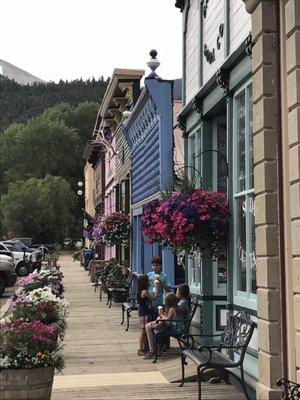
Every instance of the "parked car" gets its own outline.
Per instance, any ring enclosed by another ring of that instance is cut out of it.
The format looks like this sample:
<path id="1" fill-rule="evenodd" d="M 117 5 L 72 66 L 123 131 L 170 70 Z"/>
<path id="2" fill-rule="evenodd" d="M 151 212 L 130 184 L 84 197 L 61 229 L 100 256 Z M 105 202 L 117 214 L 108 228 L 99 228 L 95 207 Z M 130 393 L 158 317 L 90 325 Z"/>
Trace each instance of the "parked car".
<path id="1" fill-rule="evenodd" d="M 4 240 L 3 243 L 6 244 L 13 246 L 16 252 L 17 251 L 24 252 L 24 248 L 27 250 L 25 251 L 30 253 L 36 250 L 37 249 L 33 248 L 27 246 L 21 242 L 17 240 Z"/>
<path id="2" fill-rule="evenodd" d="M 33 244 L 32 243 L 31 248 L 34 248 L 34 250 L 40 249 L 44 249 L 45 253 L 51 252 L 55 252 L 57 249 L 57 244 L 49 243 L 45 243 L 41 244 Z"/>
<path id="3" fill-rule="evenodd" d="M 14 265 L 12 262 L 5 260 L 1 260 L 0 258 L 0 297 L 2 296 L 6 288 L 7 287 L 13 287 L 17 279 L 17 276 L 14 270 Z"/>
<path id="4" fill-rule="evenodd" d="M 18 276 L 24 276 L 28 275 L 29 271 L 29 267 L 27 264 L 24 260 L 24 250 L 20 249 L 20 247 L 12 244 L 7 244 L 3 242 L 0 242 L 0 250 L 8 251 L 12 253 L 13 253 L 14 259 L 15 271 Z M 29 257 L 31 253 L 26 251 L 25 250 L 25 254 L 28 258 Z"/>
<path id="5" fill-rule="evenodd" d="M 13 256 L 12 252 L 10 255 L 9 252 L 0 252 L 0 260 L 4 260 L 3 261 L 7 260 L 13 264 L 14 264 Z"/>
<path id="6" fill-rule="evenodd" d="M 81 238 L 77 239 L 74 239 L 74 245 L 77 250 L 79 250 L 83 248 L 83 239 L 79 239 Z"/>
<path id="7" fill-rule="evenodd" d="M 31 247 L 32 242 L 32 238 L 28 237 L 25 237 L 21 238 L 16 238 L 12 239 L 12 240 L 20 242 L 22 244 L 26 245 L 27 247 Z"/>

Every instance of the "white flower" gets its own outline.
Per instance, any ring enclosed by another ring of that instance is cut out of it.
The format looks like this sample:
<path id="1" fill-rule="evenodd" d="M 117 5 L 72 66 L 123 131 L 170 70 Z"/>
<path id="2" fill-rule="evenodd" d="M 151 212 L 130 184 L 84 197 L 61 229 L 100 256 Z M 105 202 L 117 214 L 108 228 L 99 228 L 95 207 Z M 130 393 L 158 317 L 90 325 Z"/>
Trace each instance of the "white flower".
<path id="1" fill-rule="evenodd" d="M 0 357 L 0 368 L 9 368 L 12 364 L 12 363 L 9 357 L 7 356 L 3 357 L 4 358 Z"/>

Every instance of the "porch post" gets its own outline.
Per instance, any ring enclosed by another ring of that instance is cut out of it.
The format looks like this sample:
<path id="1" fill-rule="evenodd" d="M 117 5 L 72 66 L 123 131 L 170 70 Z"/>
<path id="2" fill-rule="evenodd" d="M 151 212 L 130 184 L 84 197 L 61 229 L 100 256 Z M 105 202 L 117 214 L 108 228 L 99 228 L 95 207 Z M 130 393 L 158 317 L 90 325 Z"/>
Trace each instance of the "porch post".
<path id="1" fill-rule="evenodd" d="M 281 399 L 280 394 L 275 381 L 283 374 L 282 367 L 282 342 L 281 331 L 282 303 L 280 287 L 281 281 L 280 277 L 281 265 L 284 261 L 284 254 L 280 251 L 281 245 L 280 209 L 281 205 L 280 188 L 280 150 L 279 139 L 281 134 L 280 117 L 278 113 L 278 105 L 280 101 L 280 83 L 278 79 L 278 53 L 279 49 L 276 30 L 279 29 L 276 6 L 277 0 L 242 0 L 245 2 L 246 10 L 252 14 L 252 32 L 253 48 L 252 52 L 253 90 L 253 133 L 255 210 L 255 225 L 257 268 L 257 304 L 259 348 L 259 380 L 257 386 L 257 399 Z"/>

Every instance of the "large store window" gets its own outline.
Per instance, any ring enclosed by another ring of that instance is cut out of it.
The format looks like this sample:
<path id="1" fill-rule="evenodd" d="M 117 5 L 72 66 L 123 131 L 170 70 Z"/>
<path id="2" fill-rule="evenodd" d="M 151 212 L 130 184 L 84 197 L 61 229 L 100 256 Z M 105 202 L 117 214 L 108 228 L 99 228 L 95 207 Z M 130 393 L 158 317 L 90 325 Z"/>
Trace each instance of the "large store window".
<path id="1" fill-rule="evenodd" d="M 188 176 L 191 181 L 195 183 L 195 186 L 200 186 L 201 182 L 201 162 L 200 157 L 197 158 L 201 150 L 201 130 L 197 130 L 189 135 L 188 146 L 188 162 L 189 167 L 187 171 Z M 188 257 L 188 283 L 190 287 L 192 293 L 200 294 L 201 284 L 201 273 L 200 275 L 201 267 L 201 260 L 200 253 Z"/>
<path id="2" fill-rule="evenodd" d="M 235 94 L 234 99 L 233 154 L 233 211 L 234 233 L 234 258 L 235 280 L 234 284 L 235 288 L 236 303 L 249 307 L 252 301 L 255 308 L 256 294 L 256 268 L 255 245 L 254 213 L 253 162 L 252 112 L 252 83 L 248 83 Z"/>

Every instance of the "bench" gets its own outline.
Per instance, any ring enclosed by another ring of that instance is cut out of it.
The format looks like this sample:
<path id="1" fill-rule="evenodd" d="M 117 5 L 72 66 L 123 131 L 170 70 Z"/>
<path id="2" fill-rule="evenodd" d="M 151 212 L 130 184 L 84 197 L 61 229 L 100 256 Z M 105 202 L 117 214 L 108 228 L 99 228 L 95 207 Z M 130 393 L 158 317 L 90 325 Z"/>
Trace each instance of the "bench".
<path id="1" fill-rule="evenodd" d="M 166 345 L 163 345 L 159 351 L 159 343 L 164 343 L 163 338 L 169 338 L 174 337 L 178 342 L 180 347 L 182 348 L 181 339 L 183 335 L 187 335 L 189 333 L 189 329 L 193 318 L 197 309 L 198 303 L 198 299 L 194 299 L 196 300 L 192 300 L 187 318 L 182 321 L 183 329 L 179 331 L 171 331 L 164 320 L 160 321 L 163 325 L 163 328 L 160 330 L 154 330 L 154 337 L 155 355 L 153 363 L 156 363 L 158 358 L 166 349 Z"/>
<path id="2" fill-rule="evenodd" d="M 134 274 L 130 273 L 129 273 L 126 279 L 126 283 L 125 284 L 126 288 L 122 287 L 109 287 L 107 290 L 107 300 L 106 304 L 111 308 L 113 299 L 114 297 L 118 299 L 117 303 L 118 302 L 123 302 L 128 298 L 131 286 L 132 283 L 134 278 Z"/>
<path id="3" fill-rule="evenodd" d="M 122 307 L 121 308 L 122 314 L 121 325 L 124 325 L 125 315 L 126 313 L 126 326 L 125 331 L 129 331 L 129 322 L 131 315 L 132 311 L 138 311 L 137 290 L 137 275 L 133 273 L 132 278 L 132 279 L 130 283 L 128 296 L 126 300 L 122 303 Z"/>
<path id="4" fill-rule="evenodd" d="M 226 326 L 222 334 L 218 335 L 193 335 L 189 334 L 182 337 L 181 342 L 183 349 L 181 355 L 182 378 L 180 386 L 184 386 L 185 376 L 185 365 L 187 365 L 186 359 L 189 359 L 196 364 L 197 368 L 198 388 L 198 400 L 201 400 L 201 379 L 204 371 L 211 368 L 217 369 L 225 372 L 225 379 L 228 384 L 228 373 L 233 374 L 240 382 L 244 391 L 247 400 L 249 399 L 244 378 L 244 374 L 243 365 L 245 354 L 253 332 L 255 324 L 251 321 L 250 316 L 242 312 L 235 314 L 228 313 Z M 235 359 L 229 358 L 226 354 L 222 353 L 222 350 L 229 352 L 237 351 Z M 230 369 L 236 368 L 240 367 L 240 377 L 236 376 Z M 195 337 L 198 337 L 199 344 L 195 342 Z M 215 337 L 219 337 L 218 341 Z"/>
<path id="5" fill-rule="evenodd" d="M 101 278 L 102 270 L 105 266 L 105 261 L 103 260 L 97 260 L 97 269 L 95 272 L 95 281 L 92 285 L 94 288 L 94 292 L 95 294 L 97 290 L 99 287 L 99 300 L 101 303 L 102 299 L 102 294 L 104 285 L 103 284 L 101 281 Z"/>
<path id="6" fill-rule="evenodd" d="M 283 378 L 279 378 L 277 382 L 277 385 L 283 388 L 282 400 L 300 400 L 300 384 L 293 382 Z"/>

